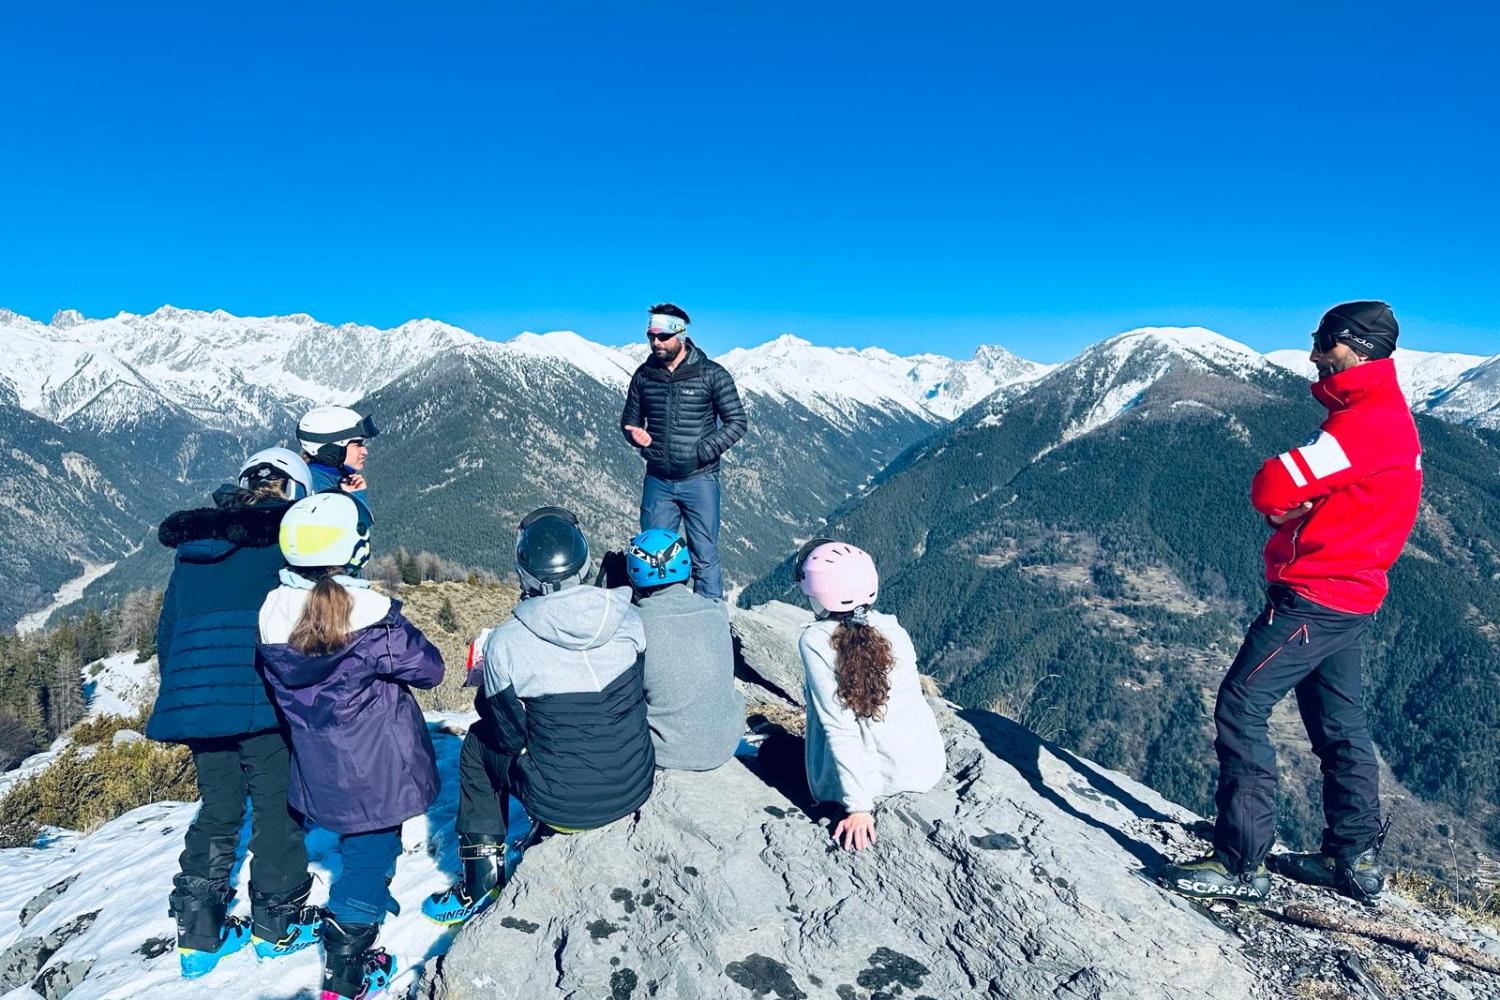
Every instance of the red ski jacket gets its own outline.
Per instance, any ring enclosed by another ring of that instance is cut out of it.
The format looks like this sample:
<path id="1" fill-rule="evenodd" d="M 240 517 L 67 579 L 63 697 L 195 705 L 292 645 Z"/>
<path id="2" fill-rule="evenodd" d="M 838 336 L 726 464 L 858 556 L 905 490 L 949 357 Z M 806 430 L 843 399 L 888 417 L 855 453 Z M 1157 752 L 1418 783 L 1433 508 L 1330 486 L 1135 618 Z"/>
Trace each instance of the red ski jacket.
<path id="1" fill-rule="evenodd" d="M 1420 443 L 1412 415 L 1396 377 L 1394 363 L 1389 358 L 1366 362 L 1312 384 L 1312 395 L 1330 411 L 1320 430 L 1303 445 L 1267 460 L 1251 482 L 1251 504 L 1266 517 L 1282 515 L 1311 500 L 1310 512 L 1277 528 L 1263 551 L 1268 583 L 1281 583 L 1307 599 L 1334 610 L 1363 614 L 1376 612 L 1388 591 L 1387 571 L 1396 560 L 1415 524 L 1422 482 Z"/>

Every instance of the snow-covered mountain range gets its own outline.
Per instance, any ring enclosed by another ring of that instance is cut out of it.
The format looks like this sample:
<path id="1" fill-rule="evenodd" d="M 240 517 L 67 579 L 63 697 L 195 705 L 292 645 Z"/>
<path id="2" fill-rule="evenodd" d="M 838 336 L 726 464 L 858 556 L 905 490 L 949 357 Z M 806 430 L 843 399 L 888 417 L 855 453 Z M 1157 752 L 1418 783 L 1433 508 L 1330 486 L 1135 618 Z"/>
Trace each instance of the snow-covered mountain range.
<path id="1" fill-rule="evenodd" d="M 647 352 L 643 343 L 609 347 L 571 332 L 524 333 L 500 343 L 427 318 L 389 329 L 320 323 L 309 316 L 245 317 L 164 307 L 149 314 L 88 319 L 69 309 L 43 323 L 0 308 L 0 475 L 26 503 L 0 501 L 0 567 L 14 584 L 0 599 L 0 624 L 46 606 L 63 585 L 96 564 L 125 561 L 93 589 L 123 584 L 156 519 L 223 478 L 224 455 L 287 440 L 298 413 L 314 403 L 368 401 L 380 423 L 402 431 L 383 437 L 372 462 L 391 490 L 417 489 L 389 499 L 386 541 L 446 547 L 451 558 L 493 553 L 472 532 L 494 530 L 518 505 L 544 493 L 569 499 L 601 524 L 627 517 L 640 470 L 629 449 L 608 447 L 623 388 Z M 747 572 L 759 573 L 771 551 L 838 507 L 909 447 L 952 426 L 994 421 L 1034 386 L 1051 382 L 1070 404 L 1062 442 L 1086 434 L 1132 408 L 1155 381 L 1174 368 L 1235 376 L 1238 381 L 1308 372 L 1299 351 L 1265 355 L 1203 328 L 1146 328 L 1108 338 L 1061 366 L 1037 364 L 996 346 L 981 346 L 971 359 L 818 346 L 790 334 L 719 357 L 735 375 L 758 432 L 736 451 L 736 474 L 747 477 L 726 500 L 726 546 Z M 1456 422 L 1500 425 L 1500 359 L 1402 350 L 1395 356 L 1415 409 Z M 495 524 L 470 524 L 473 495 L 504 497 L 484 508 Z M 462 538 L 428 523 L 437 510 L 472 530 Z M 579 448 L 593 457 L 579 467 Z"/>
<path id="2" fill-rule="evenodd" d="M 348 404 L 385 386 L 423 362 L 449 351 L 466 351 L 551 365 L 562 362 L 608 385 L 623 385 L 644 356 L 644 346 L 614 347 L 596 344 L 572 332 L 524 333 L 501 343 L 431 319 L 414 320 L 391 329 L 320 323 L 309 316 L 237 317 L 220 310 L 203 312 L 165 306 L 148 315 L 121 313 L 108 319 L 86 319 L 72 309 L 59 312 L 46 324 L 0 308 L 0 333 L 8 348 L 0 362 L 0 393 L 34 414 L 56 422 L 87 420 L 94 427 L 112 427 L 137 418 L 143 409 L 170 408 L 187 412 L 209 427 L 228 430 L 256 427 L 312 401 Z M 721 359 L 749 390 L 791 397 L 826 416 L 846 419 L 861 405 L 902 409 L 934 421 L 950 419 L 997 388 L 1035 377 L 1048 369 L 997 347 L 981 347 L 972 359 L 960 361 L 929 353 L 905 358 L 880 349 L 823 348 L 788 334 L 755 348 L 731 350 Z"/>

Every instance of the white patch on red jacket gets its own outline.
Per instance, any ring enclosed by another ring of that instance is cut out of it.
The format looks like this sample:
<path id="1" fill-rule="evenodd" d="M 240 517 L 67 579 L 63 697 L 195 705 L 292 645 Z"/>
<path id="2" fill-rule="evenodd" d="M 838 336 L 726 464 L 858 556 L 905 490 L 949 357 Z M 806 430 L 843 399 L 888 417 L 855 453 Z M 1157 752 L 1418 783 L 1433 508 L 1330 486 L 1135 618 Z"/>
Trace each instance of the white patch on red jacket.
<path id="1" fill-rule="evenodd" d="M 1305 487 L 1309 482 L 1329 477 L 1350 468 L 1352 464 L 1344 449 L 1335 436 L 1327 431 L 1322 431 L 1308 444 L 1277 456 L 1297 488 Z"/>

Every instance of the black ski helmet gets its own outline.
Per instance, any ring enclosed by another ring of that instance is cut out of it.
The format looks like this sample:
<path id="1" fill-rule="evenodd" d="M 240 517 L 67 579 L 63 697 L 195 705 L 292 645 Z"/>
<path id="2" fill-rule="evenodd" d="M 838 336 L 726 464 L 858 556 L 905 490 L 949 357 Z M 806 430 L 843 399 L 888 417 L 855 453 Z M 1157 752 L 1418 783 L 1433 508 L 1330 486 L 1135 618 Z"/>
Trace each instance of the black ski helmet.
<path id="1" fill-rule="evenodd" d="M 533 511 L 522 520 L 518 530 L 515 551 L 515 566 L 524 592 L 528 595 L 548 594 L 579 583 L 588 573 L 590 558 L 588 543 L 579 526 L 576 515 L 564 508 L 556 506 L 544 506 Z"/>

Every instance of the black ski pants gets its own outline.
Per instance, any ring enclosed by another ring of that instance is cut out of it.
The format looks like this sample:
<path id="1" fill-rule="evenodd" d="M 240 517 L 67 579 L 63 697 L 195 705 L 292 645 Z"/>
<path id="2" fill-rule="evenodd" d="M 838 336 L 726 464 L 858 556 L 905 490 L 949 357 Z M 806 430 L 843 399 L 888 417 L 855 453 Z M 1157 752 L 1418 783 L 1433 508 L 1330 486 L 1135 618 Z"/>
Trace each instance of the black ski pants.
<path id="1" fill-rule="evenodd" d="M 277 894 L 294 890 L 308 879 L 308 862 L 301 820 L 288 807 L 289 749 L 282 732 L 276 730 L 244 736 L 190 741 L 202 806 L 185 835 L 185 848 L 180 857 L 181 876 L 226 884 L 236 859 L 245 812 L 245 798 L 250 797 L 252 821 L 249 849 L 252 886 L 260 893 Z"/>
<path id="2" fill-rule="evenodd" d="M 481 718 L 468 731 L 461 746 L 459 758 L 459 803 L 455 827 L 460 835 L 479 835 L 503 839 L 507 836 L 508 792 L 508 770 L 514 757 L 499 750 L 489 721 Z"/>
<path id="3" fill-rule="evenodd" d="M 1215 714 L 1217 731 L 1216 748 L 1220 768 L 1214 847 L 1232 872 L 1254 871 L 1268 854 L 1275 838 L 1276 756 L 1267 734 L 1270 711 L 1289 691 L 1295 690 L 1302 721 L 1321 764 L 1325 818 L 1322 852 L 1334 857 L 1350 857 L 1376 845 L 1379 834 L 1378 768 L 1362 702 L 1361 640 L 1371 616 L 1340 612 L 1318 605 L 1277 584 L 1268 589 L 1268 606 L 1251 626 L 1239 652 L 1219 690 Z"/>

